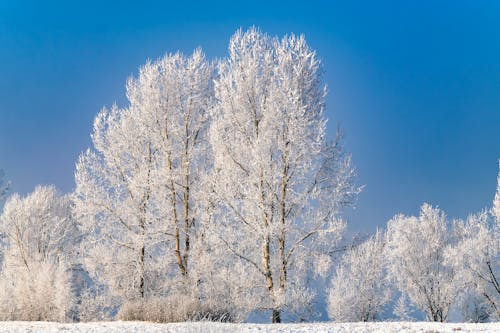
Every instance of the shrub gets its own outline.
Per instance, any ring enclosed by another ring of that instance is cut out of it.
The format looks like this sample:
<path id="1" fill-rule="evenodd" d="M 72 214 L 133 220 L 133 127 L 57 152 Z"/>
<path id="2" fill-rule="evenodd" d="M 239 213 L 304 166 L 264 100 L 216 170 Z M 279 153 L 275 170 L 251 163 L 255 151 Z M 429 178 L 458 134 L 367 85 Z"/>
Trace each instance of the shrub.
<path id="1" fill-rule="evenodd" d="M 234 317 L 231 310 L 218 307 L 212 307 L 191 296 L 185 295 L 174 295 L 166 297 L 160 297 L 148 298 L 131 301 L 126 301 L 122 306 L 118 314 L 118 319 L 128 321 L 146 321 L 164 323 L 174 322 L 197 321 L 206 320 L 211 321 L 232 322 Z"/>
<path id="2" fill-rule="evenodd" d="M 8 265 L 8 259 L 4 264 L 3 270 L 0 277 L 0 320 L 33 321 L 59 321 L 64 322 L 72 320 L 72 311 L 74 304 L 74 298 L 71 290 L 70 275 L 63 265 L 50 262 L 43 262 L 33 263 L 29 267 Z"/>

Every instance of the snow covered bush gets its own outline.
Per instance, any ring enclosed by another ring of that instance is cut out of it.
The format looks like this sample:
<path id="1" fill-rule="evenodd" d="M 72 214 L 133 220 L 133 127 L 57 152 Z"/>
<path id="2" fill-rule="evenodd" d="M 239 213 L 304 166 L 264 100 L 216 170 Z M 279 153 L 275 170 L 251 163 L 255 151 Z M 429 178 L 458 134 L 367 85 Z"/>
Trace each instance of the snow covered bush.
<path id="1" fill-rule="evenodd" d="M 445 249 L 449 245 L 451 237 L 446 218 L 442 211 L 427 204 L 423 204 L 419 217 L 398 215 L 388 222 L 387 233 L 386 232 L 389 274 L 404 298 L 408 299 L 411 304 L 425 313 L 427 320 L 443 322 L 447 320 L 451 306 L 455 301 L 458 292 L 454 270 L 445 264 Z"/>
<path id="2" fill-rule="evenodd" d="M 338 266 L 332 279 L 331 286 L 328 292 L 328 313 L 330 318 L 336 321 L 343 322 L 373 321 L 378 319 L 384 307 L 390 299 L 391 294 L 389 282 L 386 275 L 385 250 L 384 252 L 385 243 L 384 234 L 377 230 L 376 234 L 366 241 L 350 249 L 342 258 Z"/>
<path id="3" fill-rule="evenodd" d="M 79 237 L 77 228 L 71 213 L 71 203 L 68 197 L 60 197 L 53 186 L 39 186 L 30 194 L 23 198 L 16 194 L 10 197 L 7 201 L 0 219 L 0 232 L 4 238 L 3 247 L 4 256 L 0 276 L 0 319 L 5 320 L 41 320 L 64 321 L 71 320 L 74 315 L 74 295 L 72 289 L 70 266 L 74 257 L 74 245 Z"/>
<path id="4" fill-rule="evenodd" d="M 31 263 L 29 271 L 25 266 L 19 266 L 10 262 L 11 256 L 5 262 L 4 267 L 0 275 L 0 320 L 31 321 L 69 321 L 73 320 L 75 301 L 74 295 L 71 289 L 71 276 L 67 268 L 64 264 L 47 261 L 37 262 Z"/>
<path id="5" fill-rule="evenodd" d="M 163 297 L 158 297 L 125 302 L 122 306 L 117 316 L 117 319 L 131 321 L 146 321 L 164 323 L 194 321 L 204 320 L 229 322 L 234 320 L 231 314 L 231 309 L 218 309 L 210 308 L 205 302 L 205 304 L 191 295 L 187 294 L 179 294 Z"/>

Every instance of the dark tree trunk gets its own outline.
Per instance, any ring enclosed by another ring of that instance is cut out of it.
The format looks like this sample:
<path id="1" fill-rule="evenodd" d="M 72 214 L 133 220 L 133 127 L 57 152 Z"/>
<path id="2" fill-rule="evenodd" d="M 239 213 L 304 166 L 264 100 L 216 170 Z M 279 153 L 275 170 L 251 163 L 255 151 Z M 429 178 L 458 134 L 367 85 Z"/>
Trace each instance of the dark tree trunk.
<path id="1" fill-rule="evenodd" d="M 277 309 L 273 309 L 272 312 L 272 323 L 281 323 L 281 310 Z"/>

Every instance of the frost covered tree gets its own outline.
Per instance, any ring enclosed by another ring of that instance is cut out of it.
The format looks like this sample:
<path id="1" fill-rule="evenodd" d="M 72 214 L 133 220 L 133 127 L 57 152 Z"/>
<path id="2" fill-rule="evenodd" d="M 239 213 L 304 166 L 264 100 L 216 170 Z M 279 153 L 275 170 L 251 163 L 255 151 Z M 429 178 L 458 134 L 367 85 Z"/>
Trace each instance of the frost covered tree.
<path id="1" fill-rule="evenodd" d="M 498 226 L 495 231 L 494 221 L 491 220 L 487 211 L 469 216 L 466 221 L 456 221 L 454 225 L 454 231 L 458 240 L 454 246 L 450 246 L 446 253 L 447 262 L 456 272 L 461 284 L 458 289 L 464 292 L 470 290 L 479 297 L 484 299 L 489 309 L 489 312 L 493 317 L 500 318 L 500 287 L 499 283 L 500 277 L 500 236 L 498 233 Z"/>
<path id="2" fill-rule="evenodd" d="M 443 322 L 447 320 L 450 308 L 456 298 L 457 292 L 454 270 L 445 265 L 445 250 L 450 242 L 450 233 L 445 215 L 442 211 L 425 203 L 421 208 L 419 217 L 398 215 L 388 222 L 387 236 L 387 249 L 390 275 L 401 292 L 403 298 L 407 298 L 413 305 L 425 313 L 427 320 Z"/>
<path id="3" fill-rule="evenodd" d="M 383 232 L 377 231 L 376 234 L 364 242 L 348 250 L 342 258 L 333 276 L 331 286 L 328 292 L 328 313 L 330 318 L 336 321 L 345 322 L 372 321 L 377 319 L 390 299 L 391 295 L 390 285 L 386 274 L 385 251 L 385 241 Z"/>
<path id="4" fill-rule="evenodd" d="M 208 110 L 213 98 L 212 80 L 213 76 L 213 66 L 207 62 L 201 50 L 197 49 L 189 58 L 179 53 L 164 57 L 154 63 L 149 63 L 142 67 L 138 78 L 129 80 L 127 87 L 127 93 L 132 111 L 142 124 L 145 135 L 151 138 L 153 148 L 157 154 L 155 198 L 159 207 L 158 216 L 166 225 L 166 233 L 173 241 L 174 246 L 175 262 L 181 275 L 188 276 L 190 265 L 189 260 L 192 244 L 195 224 L 199 224 L 203 210 L 201 192 L 201 178 L 207 171 L 209 164 L 208 147 L 206 139 L 206 130 L 208 126 Z"/>
<path id="5" fill-rule="evenodd" d="M 113 291 L 125 297 L 143 296 L 146 288 L 146 274 L 154 274 L 154 269 L 147 269 L 155 262 L 151 261 L 146 268 L 145 260 L 147 256 L 146 245 L 151 234 L 147 233 L 151 187 L 150 180 L 153 167 L 153 152 L 150 141 L 140 135 L 138 123 L 131 117 L 127 117 L 130 111 L 113 107 L 110 111 L 104 110 L 96 117 L 94 124 L 93 140 L 96 151 L 87 150 L 79 159 L 76 168 L 75 211 L 84 231 L 87 235 L 84 245 L 87 256 L 85 263 L 87 268 L 97 280 L 105 280 Z"/>
<path id="6" fill-rule="evenodd" d="M 500 319 L 500 221 L 498 213 L 500 196 L 500 176 L 499 179 L 499 186 L 494 199 L 492 212 L 493 217 L 486 211 L 469 216 L 466 221 L 456 221 L 454 225 L 454 231 L 458 240 L 456 244 L 448 249 L 447 254 L 447 263 L 456 270 L 458 276 L 462 284 L 459 290 L 475 293 L 477 299 L 483 299 L 486 304 L 487 311 L 493 318 Z"/>
<path id="7" fill-rule="evenodd" d="M 291 35 L 280 40 L 268 36 L 253 28 L 246 32 L 238 31 L 230 40 L 228 59 L 219 64 L 219 76 L 215 81 L 216 104 L 213 108 L 209 137 L 214 157 L 212 185 L 206 187 L 212 191 L 214 210 L 214 223 L 209 224 L 213 251 L 225 251 L 214 258 L 232 258 L 220 266 L 241 267 L 245 274 L 245 280 L 235 276 L 234 283 L 247 283 L 247 294 L 238 296 L 248 302 L 253 301 L 253 309 L 272 311 L 272 322 L 280 322 L 283 310 L 297 312 L 310 302 L 312 293 L 307 287 L 308 274 L 314 268 L 326 272 L 330 258 L 325 254 L 340 236 L 345 226 L 338 216 L 339 209 L 352 203 L 359 189 L 353 185 L 354 174 L 349 157 L 343 151 L 339 141 L 331 143 L 326 140 L 326 120 L 323 114 L 326 90 L 322 82 L 320 63 L 302 36 Z"/>
<path id="8" fill-rule="evenodd" d="M 74 296 L 71 287 L 71 274 L 70 269 L 75 257 L 74 251 L 79 235 L 75 221 L 72 217 L 71 202 L 67 196 L 60 196 L 53 186 L 40 186 L 24 198 L 15 193 L 7 201 L 0 219 L 0 231 L 3 237 L 3 257 L 2 270 L 0 276 L 0 317 L 4 320 L 48 320 L 65 321 L 71 319 L 71 311 L 74 304 Z"/>
<path id="9" fill-rule="evenodd" d="M 130 104 L 127 108 L 121 109 L 114 107 L 110 110 L 105 109 L 96 116 L 92 137 L 94 148 L 81 155 L 76 168 L 76 183 L 75 198 L 77 215 L 84 225 L 88 236 L 86 242 L 91 253 L 87 265 L 95 278 L 107 283 L 112 293 L 124 300 L 135 300 L 164 294 L 174 278 L 185 277 L 189 274 L 190 254 L 200 209 L 197 196 L 200 189 L 199 175 L 205 172 L 206 153 L 204 134 L 207 123 L 207 110 L 212 96 L 211 87 L 212 67 L 205 61 L 202 51 L 196 50 L 190 58 L 179 54 L 167 55 L 155 62 L 149 62 L 141 68 L 137 78 L 131 78 L 127 83 L 127 94 Z"/>

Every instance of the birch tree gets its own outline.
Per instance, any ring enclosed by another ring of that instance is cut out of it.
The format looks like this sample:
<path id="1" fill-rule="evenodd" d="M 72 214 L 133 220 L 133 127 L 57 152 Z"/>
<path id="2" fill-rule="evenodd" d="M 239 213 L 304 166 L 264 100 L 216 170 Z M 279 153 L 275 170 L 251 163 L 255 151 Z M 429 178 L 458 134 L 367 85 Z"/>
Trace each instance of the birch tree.
<path id="1" fill-rule="evenodd" d="M 344 255 L 336 269 L 328 296 L 328 315 L 334 320 L 343 322 L 352 321 L 356 322 L 361 321 L 372 321 L 377 320 L 384 307 L 389 301 L 391 296 L 390 286 L 386 272 L 385 251 L 385 241 L 383 232 L 378 231 L 371 238 L 351 249 Z"/>
<path id="2" fill-rule="evenodd" d="M 389 272 L 397 287 L 401 292 L 403 298 L 407 298 L 413 305 L 425 313 L 427 320 L 443 322 L 447 320 L 450 308 L 457 296 L 456 282 L 454 270 L 445 265 L 445 249 L 450 243 L 450 233 L 445 215 L 442 211 L 425 203 L 421 208 L 419 217 L 398 215 L 388 222 L 387 236 L 387 244 L 389 267 Z"/>
<path id="3" fill-rule="evenodd" d="M 212 109 L 212 119 L 209 137 L 214 157 L 214 166 L 211 187 L 215 212 L 214 223 L 209 227 L 214 249 L 221 249 L 233 259 L 233 265 L 245 267 L 246 277 L 242 282 L 248 283 L 248 294 L 240 297 L 254 300 L 253 309 L 272 310 L 272 322 L 281 322 L 283 309 L 293 312 L 303 308 L 311 299 L 311 292 L 307 287 L 307 273 L 315 267 L 324 268 L 328 266 L 329 257 L 325 254 L 343 232 L 344 224 L 338 217 L 339 209 L 352 203 L 359 190 L 353 184 L 354 173 L 349 156 L 344 153 L 340 141 L 328 142 L 326 138 L 326 120 L 323 114 L 326 90 L 323 84 L 320 63 L 315 54 L 307 45 L 304 37 L 291 35 L 280 40 L 268 36 L 253 28 L 246 32 L 238 31 L 231 39 L 229 46 L 229 58 L 219 64 L 219 76 L 215 81 L 216 104 Z M 219 254 L 216 258 L 225 258 Z"/>
<path id="4" fill-rule="evenodd" d="M 198 49 L 189 58 L 180 54 L 168 55 L 154 62 L 149 62 L 141 68 L 137 78 L 131 78 L 127 83 L 127 95 L 130 105 L 122 110 L 115 106 L 110 110 L 103 109 L 96 117 L 92 136 L 94 148 L 82 154 L 77 164 L 75 197 L 77 214 L 87 228 L 89 249 L 94 253 L 89 257 L 88 265 L 95 276 L 108 283 L 112 292 L 125 300 L 135 300 L 165 294 L 172 278 L 189 275 L 189 258 L 197 217 L 196 195 L 199 188 L 198 179 L 204 171 L 205 158 L 202 138 L 205 130 L 207 119 L 206 110 L 210 101 L 212 69 Z"/>

